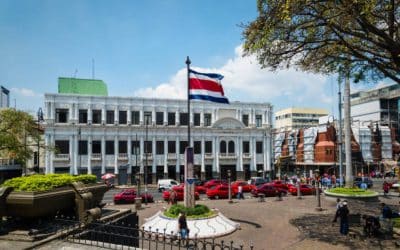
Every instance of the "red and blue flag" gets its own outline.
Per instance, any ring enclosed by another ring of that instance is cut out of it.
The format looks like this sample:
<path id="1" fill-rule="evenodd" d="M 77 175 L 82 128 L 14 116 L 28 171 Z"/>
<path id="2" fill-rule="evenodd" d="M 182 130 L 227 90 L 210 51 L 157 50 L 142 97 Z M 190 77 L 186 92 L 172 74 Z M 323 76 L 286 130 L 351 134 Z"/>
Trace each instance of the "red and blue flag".
<path id="1" fill-rule="evenodd" d="M 201 73 L 190 69 L 189 72 L 189 100 L 204 100 L 213 102 L 224 103 L 229 104 L 229 100 L 224 96 L 224 92 L 221 83 L 223 76 L 219 74 L 211 73 Z"/>

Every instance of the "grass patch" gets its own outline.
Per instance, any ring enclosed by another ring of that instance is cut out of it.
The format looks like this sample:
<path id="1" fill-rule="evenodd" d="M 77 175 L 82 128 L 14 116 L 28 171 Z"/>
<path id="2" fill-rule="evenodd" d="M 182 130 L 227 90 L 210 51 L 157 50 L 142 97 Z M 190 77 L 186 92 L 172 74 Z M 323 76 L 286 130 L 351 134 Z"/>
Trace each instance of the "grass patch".
<path id="1" fill-rule="evenodd" d="M 195 219 L 212 217 L 215 213 L 207 207 L 208 206 L 198 204 L 193 208 L 188 208 L 180 204 L 177 204 L 173 205 L 167 210 L 164 213 L 165 216 L 171 218 L 178 218 L 180 212 L 185 213 L 187 218 Z"/>
<path id="2" fill-rule="evenodd" d="M 44 175 L 38 174 L 36 175 L 26 176 L 13 178 L 8 180 L 4 182 L 1 186 L 12 187 L 16 191 L 47 191 L 51 190 L 55 188 L 66 186 L 74 182 L 82 182 L 85 184 L 96 183 L 97 179 L 96 175 L 86 175 L 88 174 L 82 175 L 74 176 L 67 174 L 50 174 Z"/>
<path id="3" fill-rule="evenodd" d="M 328 192 L 338 194 L 343 194 L 351 196 L 361 196 L 366 195 L 366 196 L 375 194 L 376 192 L 368 190 L 366 190 L 358 188 L 344 188 L 340 187 L 342 188 L 333 188 L 328 191 Z"/>
<path id="4" fill-rule="evenodd" d="M 392 218 L 393 223 L 393 227 L 398 228 L 400 228 L 400 218 Z"/>

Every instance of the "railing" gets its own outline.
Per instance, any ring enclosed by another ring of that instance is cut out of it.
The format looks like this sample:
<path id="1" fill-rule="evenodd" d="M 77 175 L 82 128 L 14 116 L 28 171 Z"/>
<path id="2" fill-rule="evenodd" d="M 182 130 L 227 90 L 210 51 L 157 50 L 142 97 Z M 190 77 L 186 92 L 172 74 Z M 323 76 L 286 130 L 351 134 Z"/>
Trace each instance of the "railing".
<path id="1" fill-rule="evenodd" d="M 218 241 L 214 239 L 199 239 L 195 238 L 186 240 L 179 237 L 172 232 L 168 233 L 165 229 L 162 231 L 150 232 L 137 228 L 133 225 L 113 225 L 109 223 L 101 222 L 95 222 L 88 225 L 79 224 L 76 228 L 76 224 L 72 224 L 73 230 L 70 229 L 68 235 L 65 236 L 65 240 L 75 243 L 110 249 L 177 249 L 216 250 L 230 250 L 255 249 L 251 241 L 247 248 L 244 248 L 244 245 L 235 245 L 233 241 L 225 242 L 224 240 Z"/>
<path id="2" fill-rule="evenodd" d="M 236 154 L 234 153 L 220 153 L 219 156 L 221 158 L 227 159 L 231 159 L 236 158 Z"/>
<path id="3" fill-rule="evenodd" d="M 127 153 L 119 153 L 118 155 L 118 159 L 121 160 L 127 160 L 128 158 L 128 157 Z"/>
<path id="4" fill-rule="evenodd" d="M 243 153 L 243 158 L 251 158 L 251 154 L 249 153 Z"/>
<path id="5" fill-rule="evenodd" d="M 101 153 L 94 153 L 91 155 L 91 159 L 94 160 L 101 160 L 102 158 L 102 157 Z"/>
<path id="6" fill-rule="evenodd" d="M 205 153 L 204 156 L 206 159 L 210 159 L 214 158 L 212 153 Z"/>
<path id="7" fill-rule="evenodd" d="M 55 159 L 53 160 L 60 161 L 68 161 L 70 157 L 69 158 L 69 154 L 55 154 Z"/>
<path id="8" fill-rule="evenodd" d="M 147 159 L 150 160 L 153 158 L 153 154 L 151 153 L 147 153 Z M 143 159 L 146 159 L 146 152 L 143 156 Z"/>
<path id="9" fill-rule="evenodd" d="M 169 158 L 167 159 L 176 159 L 176 154 L 174 153 L 168 153 L 167 157 Z"/>

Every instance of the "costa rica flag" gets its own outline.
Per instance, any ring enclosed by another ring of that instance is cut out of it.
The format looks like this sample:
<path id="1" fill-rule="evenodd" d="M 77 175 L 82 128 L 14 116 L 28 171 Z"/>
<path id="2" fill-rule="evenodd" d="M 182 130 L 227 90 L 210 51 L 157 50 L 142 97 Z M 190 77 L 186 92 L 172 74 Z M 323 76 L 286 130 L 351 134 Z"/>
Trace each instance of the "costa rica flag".
<path id="1" fill-rule="evenodd" d="M 224 96 L 224 92 L 221 83 L 223 76 L 219 74 L 211 73 L 201 73 L 190 69 L 189 72 L 189 100 L 202 100 L 220 103 L 224 103 L 229 104 L 229 100 Z"/>

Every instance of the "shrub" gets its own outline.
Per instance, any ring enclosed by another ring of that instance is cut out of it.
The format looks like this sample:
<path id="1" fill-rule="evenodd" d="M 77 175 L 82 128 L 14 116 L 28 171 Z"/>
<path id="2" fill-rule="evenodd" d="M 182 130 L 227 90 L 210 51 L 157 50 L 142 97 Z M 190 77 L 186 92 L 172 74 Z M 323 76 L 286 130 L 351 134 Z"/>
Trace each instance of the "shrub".
<path id="1" fill-rule="evenodd" d="M 338 194 L 355 195 L 371 195 L 376 193 L 374 191 L 366 190 L 358 188 L 332 188 L 334 189 L 330 189 L 329 192 Z"/>
<path id="2" fill-rule="evenodd" d="M 180 212 L 181 213 L 185 213 L 188 218 L 206 218 L 211 216 L 214 215 L 214 212 L 210 210 L 207 206 L 198 204 L 194 207 L 192 208 L 188 208 L 180 204 L 175 204 L 177 205 L 173 205 L 167 210 L 164 213 L 165 216 L 173 218 L 177 218 Z"/>
<path id="3" fill-rule="evenodd" d="M 394 218 L 392 219 L 393 223 L 393 227 L 398 228 L 400 228 L 400 218 Z"/>
<path id="4" fill-rule="evenodd" d="M 51 190 L 55 188 L 66 186 L 73 182 L 80 181 L 84 183 L 84 184 L 95 183 L 97 179 L 95 175 L 84 175 L 74 176 L 67 174 L 49 174 L 45 175 L 35 175 L 20 177 L 13 178 L 6 181 L 1 186 L 13 187 L 17 191 L 46 191 Z"/>

